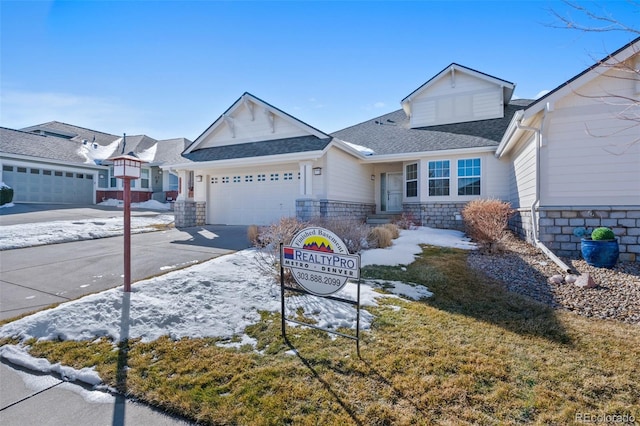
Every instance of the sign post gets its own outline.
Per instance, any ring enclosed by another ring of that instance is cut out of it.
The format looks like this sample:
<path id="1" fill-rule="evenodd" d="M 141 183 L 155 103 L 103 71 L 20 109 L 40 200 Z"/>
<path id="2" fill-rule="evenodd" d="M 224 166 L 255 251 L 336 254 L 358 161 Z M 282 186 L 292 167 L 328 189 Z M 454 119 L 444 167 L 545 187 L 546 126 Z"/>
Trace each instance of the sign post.
<path id="1" fill-rule="evenodd" d="M 358 357 L 360 356 L 359 343 L 360 297 L 360 256 L 349 254 L 346 244 L 331 231 L 318 227 L 308 227 L 297 233 L 293 238 L 289 246 L 280 245 L 281 285 L 281 324 L 282 336 L 286 339 L 285 321 L 288 321 L 351 339 L 356 340 Z M 356 335 L 354 336 L 332 330 L 326 329 L 285 317 L 285 290 L 308 294 L 354 305 L 356 306 Z M 357 301 L 331 296 L 345 287 L 348 280 L 357 280 Z M 301 288 L 286 286 L 284 278 L 284 267 L 289 269 L 295 281 Z"/>

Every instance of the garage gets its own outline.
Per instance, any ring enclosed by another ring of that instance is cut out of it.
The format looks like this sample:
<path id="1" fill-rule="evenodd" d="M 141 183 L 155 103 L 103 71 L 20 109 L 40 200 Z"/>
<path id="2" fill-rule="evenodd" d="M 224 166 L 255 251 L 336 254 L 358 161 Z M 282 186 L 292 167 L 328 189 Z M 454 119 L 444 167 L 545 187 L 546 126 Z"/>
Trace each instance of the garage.
<path id="1" fill-rule="evenodd" d="M 210 175 L 208 184 L 207 217 L 207 223 L 212 224 L 243 225 L 255 224 L 260 225 L 266 225 L 277 221 L 282 217 L 294 217 L 296 212 L 295 203 L 300 194 L 299 171 L 293 167 L 289 170 L 282 168 L 262 169 L 258 171 L 230 172 Z"/>
<path id="2" fill-rule="evenodd" d="M 64 171 L 51 169 L 44 167 L 9 165 L 5 164 L 2 168 L 2 181 L 14 190 L 13 202 L 51 203 L 78 204 L 94 204 L 94 174 L 81 169 Z"/>

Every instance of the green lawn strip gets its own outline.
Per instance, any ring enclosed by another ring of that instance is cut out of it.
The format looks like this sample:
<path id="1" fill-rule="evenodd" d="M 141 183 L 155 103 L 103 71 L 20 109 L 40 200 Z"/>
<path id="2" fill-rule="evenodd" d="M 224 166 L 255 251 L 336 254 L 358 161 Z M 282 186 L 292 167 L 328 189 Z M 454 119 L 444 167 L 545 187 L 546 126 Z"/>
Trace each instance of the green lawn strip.
<path id="1" fill-rule="evenodd" d="M 220 348 L 214 339 L 159 339 L 153 342 L 130 341 L 126 354 L 104 338 L 91 342 L 29 341 L 31 354 L 78 368 L 94 365 L 105 382 L 151 404 L 207 424 L 360 424 L 364 425 L 391 424 L 573 424 L 577 413 L 604 414 L 629 414 L 640 420 L 640 372 L 638 366 L 640 327 L 608 321 L 589 319 L 557 311 L 504 290 L 501 285 L 467 268 L 465 251 L 425 246 L 422 255 L 408 267 L 368 267 L 363 270 L 364 277 L 424 284 L 435 294 L 432 298 L 417 302 L 386 297 L 377 308 L 368 308 L 375 316 L 371 330 L 364 333 L 361 345 L 362 360 L 356 356 L 354 341 L 331 337 L 321 331 L 288 326 L 289 345 L 280 338 L 280 314 L 263 312 L 261 321 L 246 330 L 258 342 L 256 350 L 248 346 L 238 349 Z"/>

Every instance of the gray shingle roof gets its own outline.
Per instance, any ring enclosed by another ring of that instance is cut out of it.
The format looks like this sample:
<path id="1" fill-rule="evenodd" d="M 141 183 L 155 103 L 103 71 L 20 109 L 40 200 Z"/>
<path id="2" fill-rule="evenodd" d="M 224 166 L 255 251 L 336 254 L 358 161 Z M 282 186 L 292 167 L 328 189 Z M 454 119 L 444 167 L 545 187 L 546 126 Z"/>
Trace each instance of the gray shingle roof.
<path id="1" fill-rule="evenodd" d="M 516 111 L 524 108 L 533 101 L 517 99 L 511 102 L 505 109 L 505 113 L 503 118 L 433 126 L 411 129 L 409 125 L 409 119 L 402 109 L 384 115 L 333 133 L 332 136 L 345 141 L 371 148 L 378 155 L 396 154 L 482 147 L 497 147 L 512 118 Z"/>
<path id="2" fill-rule="evenodd" d="M 192 161 L 212 161 L 276 155 L 314 151 L 323 150 L 330 142 L 332 138 L 319 138 L 315 136 L 304 136 L 298 137 L 246 143 L 200 149 L 182 156 Z"/>
<path id="3" fill-rule="evenodd" d="M 54 160 L 88 165 L 85 157 L 79 154 L 79 147 L 81 143 L 72 140 L 50 136 L 43 136 L 21 131 L 0 127 L 0 152 L 11 154 L 22 155 L 47 160 Z"/>
<path id="4" fill-rule="evenodd" d="M 36 125 L 21 129 L 23 131 L 28 132 L 32 132 L 36 130 L 42 129 L 44 130 L 49 129 L 54 131 L 58 130 L 66 133 L 70 133 L 76 135 L 70 139 L 79 142 L 86 140 L 89 142 L 94 142 L 94 136 L 95 138 L 95 142 L 103 146 L 107 145 L 122 136 L 115 135 L 106 133 L 73 125 L 56 121 L 52 121 L 42 124 Z"/>

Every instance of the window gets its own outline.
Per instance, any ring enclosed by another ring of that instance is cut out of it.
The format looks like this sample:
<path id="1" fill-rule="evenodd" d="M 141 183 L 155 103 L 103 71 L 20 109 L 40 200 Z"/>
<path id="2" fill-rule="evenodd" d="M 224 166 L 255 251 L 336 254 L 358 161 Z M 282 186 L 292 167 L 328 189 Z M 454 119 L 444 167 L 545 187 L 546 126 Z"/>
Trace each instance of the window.
<path id="1" fill-rule="evenodd" d="M 3 165 L 3 171 L 9 171 L 9 172 L 13 171 L 13 166 L 11 166 Z"/>
<path id="2" fill-rule="evenodd" d="M 229 177 L 222 177 L 222 183 L 229 183 Z"/>
<path id="3" fill-rule="evenodd" d="M 117 180 L 114 176 L 114 168 L 112 165 L 110 168 L 110 173 L 109 171 L 110 178 L 109 187 L 112 188 L 116 188 L 117 186 Z"/>
<path id="4" fill-rule="evenodd" d="M 73 178 L 74 176 L 74 174 L 70 172 L 65 172 L 65 177 L 69 178 Z"/>
<path id="5" fill-rule="evenodd" d="M 43 175 L 51 176 L 52 172 L 51 170 L 43 170 Z"/>
<path id="6" fill-rule="evenodd" d="M 410 164 L 406 166 L 406 174 L 405 178 L 406 182 L 406 197 L 417 197 L 418 193 L 418 166 L 415 162 L 414 164 Z"/>
<path id="7" fill-rule="evenodd" d="M 246 175 L 245 178 L 245 182 L 248 183 L 253 182 L 253 175 Z"/>
<path id="8" fill-rule="evenodd" d="M 293 173 L 291 172 L 287 172 L 283 174 L 283 180 L 293 180 Z"/>
<path id="9" fill-rule="evenodd" d="M 169 173 L 169 184 L 168 189 L 171 191 L 178 191 L 179 187 L 179 179 L 177 175 Z"/>
<path id="10" fill-rule="evenodd" d="M 218 182 L 218 177 L 211 177 L 211 184 L 217 184 Z"/>
<path id="11" fill-rule="evenodd" d="M 140 184 L 141 188 L 148 189 L 149 187 L 149 169 L 141 169 L 141 175 Z"/>
<path id="12" fill-rule="evenodd" d="M 257 180 L 258 182 L 262 182 L 266 180 L 266 178 L 265 174 L 261 174 L 257 175 Z"/>
<path id="13" fill-rule="evenodd" d="M 31 170 L 30 168 L 30 173 L 33 174 L 40 174 L 40 170 L 38 169 L 36 169 L 32 168 Z"/>
<path id="14" fill-rule="evenodd" d="M 233 182 L 236 183 L 240 183 L 241 181 L 241 176 L 234 176 L 233 178 Z"/>
<path id="15" fill-rule="evenodd" d="M 480 195 L 480 186 L 481 178 L 480 180 L 481 170 L 480 161 L 479 157 L 474 159 L 464 159 L 458 160 L 458 195 Z"/>
<path id="16" fill-rule="evenodd" d="M 77 176 L 76 177 L 80 179 L 84 179 L 84 174 L 79 173 L 75 175 Z"/>
<path id="17" fill-rule="evenodd" d="M 428 178 L 429 196 L 450 196 L 450 164 L 449 160 L 441 160 L 439 161 L 430 161 L 428 165 Z"/>
<path id="18" fill-rule="evenodd" d="M 60 177 L 64 174 L 60 171 L 55 171 L 54 174 L 54 176 Z"/>
<path id="19" fill-rule="evenodd" d="M 20 173 L 26 173 L 27 170 L 26 167 L 17 167 L 17 172 Z"/>
<path id="20" fill-rule="evenodd" d="M 270 180 L 273 181 L 278 181 L 279 179 L 279 174 L 277 173 L 274 173 L 270 174 Z"/>

